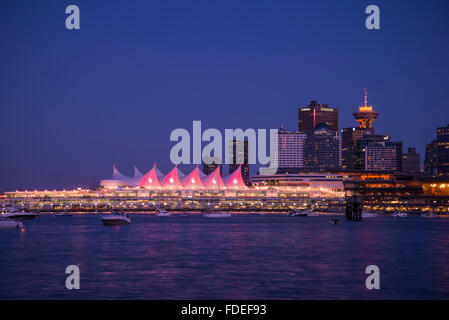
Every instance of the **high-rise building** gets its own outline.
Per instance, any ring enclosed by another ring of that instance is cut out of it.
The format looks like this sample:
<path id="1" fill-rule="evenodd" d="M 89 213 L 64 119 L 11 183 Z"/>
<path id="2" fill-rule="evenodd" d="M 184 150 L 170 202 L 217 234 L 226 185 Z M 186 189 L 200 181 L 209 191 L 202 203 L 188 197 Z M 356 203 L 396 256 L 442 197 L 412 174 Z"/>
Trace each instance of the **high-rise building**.
<path id="1" fill-rule="evenodd" d="M 341 139 L 337 134 L 337 132 L 333 130 L 325 123 L 321 123 L 316 126 L 314 131 L 307 134 L 307 136 L 304 147 L 304 167 L 310 170 L 319 171 L 323 171 L 335 169 L 339 169 L 341 166 Z"/>
<path id="2" fill-rule="evenodd" d="M 304 165 L 304 159 L 303 154 L 304 146 L 307 134 L 300 132 L 289 132 L 282 128 L 278 132 L 278 142 L 277 151 L 275 157 L 277 164 L 277 168 L 302 168 Z"/>
<path id="3" fill-rule="evenodd" d="M 298 109 L 298 131 L 309 132 L 313 132 L 315 128 L 319 123 L 323 123 L 327 124 L 332 131 L 338 131 L 338 108 L 331 108 L 325 104 L 320 104 L 316 101 L 312 100 L 308 106 Z"/>
<path id="4" fill-rule="evenodd" d="M 353 170 L 380 171 L 402 171 L 402 142 L 391 142 L 389 136 L 385 135 L 376 135 L 367 133 L 360 139 L 356 140 L 353 150 L 352 158 Z M 379 162 L 385 161 L 384 165 Z"/>
<path id="5" fill-rule="evenodd" d="M 399 156 L 402 161 L 402 153 L 398 147 L 397 143 L 385 142 L 380 143 L 375 143 L 367 145 L 364 152 L 365 158 L 365 171 L 400 171 L 402 165 L 399 165 L 398 160 Z"/>
<path id="6" fill-rule="evenodd" d="M 358 107 L 358 111 L 353 113 L 355 120 L 359 123 L 359 127 L 346 128 L 342 130 L 342 168 L 345 170 L 365 170 L 365 151 L 364 147 L 370 143 L 385 142 L 385 136 L 382 135 L 376 136 L 374 127 L 372 125 L 373 121 L 377 119 L 378 113 L 374 111 L 372 106 L 368 105 L 367 98 L 367 91 L 364 89 L 365 94 L 364 99 L 364 104 Z M 365 140 L 358 142 L 364 138 L 367 138 Z"/>
<path id="7" fill-rule="evenodd" d="M 421 172 L 421 169 L 420 154 L 416 152 L 416 148 L 408 148 L 408 152 L 404 153 L 402 157 L 402 171 L 412 174 L 417 174 Z"/>
<path id="8" fill-rule="evenodd" d="M 437 147 L 436 158 L 437 159 L 436 164 L 437 177 L 445 177 L 443 178 L 449 177 L 449 124 L 445 127 L 441 127 L 437 128 L 437 136 L 436 143 Z"/>
<path id="9" fill-rule="evenodd" d="M 361 170 L 361 171 L 365 170 L 365 151 L 366 146 L 373 144 L 381 144 L 390 140 L 389 136 L 385 135 L 366 134 L 361 138 L 356 140 L 352 152 L 352 159 L 351 157 L 352 170 Z"/>
<path id="10" fill-rule="evenodd" d="M 432 139 L 432 143 L 426 144 L 425 150 L 424 171 L 428 176 L 435 177 L 437 176 L 437 141 Z"/>
<path id="11" fill-rule="evenodd" d="M 217 167 L 220 167 L 220 175 L 222 174 L 222 170 L 221 163 L 222 163 L 221 159 L 215 157 L 211 157 L 213 158 L 207 159 L 208 164 L 204 161 L 203 160 L 202 166 L 202 170 L 204 174 L 208 175 L 212 173 Z"/>
<path id="12" fill-rule="evenodd" d="M 385 144 L 388 146 L 393 146 L 395 149 L 395 156 L 396 168 L 392 171 L 402 171 L 403 169 L 402 163 L 403 159 L 402 142 L 398 141 L 390 141 Z"/>
<path id="13" fill-rule="evenodd" d="M 346 128 L 341 131 L 342 143 L 342 169 L 347 170 L 355 170 L 357 158 L 354 154 L 354 150 L 356 146 L 357 141 L 363 138 L 365 134 L 374 135 L 374 128 L 349 127 L 351 128 Z"/>
<path id="14" fill-rule="evenodd" d="M 234 139 L 234 140 L 230 142 L 230 146 L 231 162 L 229 165 L 229 174 L 232 174 L 241 165 L 241 171 L 243 180 L 248 187 L 250 183 L 249 161 L 248 148 L 248 141 L 242 141 Z"/>

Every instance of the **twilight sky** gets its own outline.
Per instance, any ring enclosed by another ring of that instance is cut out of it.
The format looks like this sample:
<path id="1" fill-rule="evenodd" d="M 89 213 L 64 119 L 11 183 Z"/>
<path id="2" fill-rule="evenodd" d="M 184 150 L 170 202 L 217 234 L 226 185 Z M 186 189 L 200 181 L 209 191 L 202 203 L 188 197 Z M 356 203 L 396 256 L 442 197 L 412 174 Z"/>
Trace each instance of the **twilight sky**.
<path id="1" fill-rule="evenodd" d="M 170 169 L 169 150 L 174 143 L 169 141 L 170 132 L 177 127 L 191 130 L 193 120 L 201 120 L 204 128 L 277 128 L 282 124 L 291 131 L 297 128 L 297 105 L 305 106 L 311 98 L 340 109 L 340 129 L 356 125 L 352 113 L 363 100 L 362 88 L 368 88 L 368 100 L 381 115 L 375 123 L 377 133 L 390 134 L 393 140 L 403 141 L 404 149 L 414 145 L 423 156 L 424 145 L 436 136 L 436 127 L 449 124 L 449 2 L 445 0 L 296 1 L 202 0 L 181 1 L 42 0 L 38 1 L 6 0 L 0 2 L 0 115 L 2 122 L 0 129 L 0 190 L 69 188 L 90 185 L 111 175 L 113 162 L 124 174 L 131 174 L 134 164 L 144 173 L 156 161 L 164 172 Z M 371 4 L 379 5 L 381 12 L 381 30 L 366 30 L 364 9 Z M 71 4 L 79 5 L 81 13 L 81 30 L 65 29 L 65 7 Z"/>

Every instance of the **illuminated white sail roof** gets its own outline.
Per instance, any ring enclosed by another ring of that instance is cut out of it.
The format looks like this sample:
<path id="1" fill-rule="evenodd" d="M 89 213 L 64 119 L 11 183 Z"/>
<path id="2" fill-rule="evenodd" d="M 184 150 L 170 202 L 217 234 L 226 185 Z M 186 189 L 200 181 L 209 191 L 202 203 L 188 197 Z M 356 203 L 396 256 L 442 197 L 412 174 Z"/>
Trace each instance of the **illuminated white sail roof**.
<path id="1" fill-rule="evenodd" d="M 111 178 L 109 179 L 105 179 L 100 181 L 100 185 L 104 187 L 110 188 L 114 188 L 127 186 L 130 185 L 132 186 L 132 181 L 131 183 L 132 178 L 124 175 L 120 173 L 114 163 L 113 168 L 113 173 Z"/>
<path id="2" fill-rule="evenodd" d="M 138 169 L 135 165 L 134 167 L 134 173 L 133 178 L 142 178 L 143 176 L 143 175 Z"/>
<path id="3" fill-rule="evenodd" d="M 142 187 L 161 187 L 161 183 L 164 179 L 164 177 L 163 173 L 159 171 L 156 165 L 156 163 L 154 163 L 153 167 L 149 172 L 144 175 L 140 181 L 139 186 Z"/>
<path id="4" fill-rule="evenodd" d="M 199 170 L 198 165 L 190 174 L 181 179 L 184 187 L 189 188 L 199 188 L 203 187 L 202 177 L 201 176 L 205 177 L 206 175 Z"/>
<path id="5" fill-rule="evenodd" d="M 116 167 L 115 163 L 113 166 L 113 170 L 112 179 L 115 180 L 124 180 L 129 179 L 129 177 L 124 175 L 120 173 Z"/>
<path id="6" fill-rule="evenodd" d="M 231 188 L 236 188 L 238 189 L 247 188 L 247 187 L 242 177 L 241 170 L 241 164 L 233 173 L 223 178 L 223 181 L 226 187 Z"/>
<path id="7" fill-rule="evenodd" d="M 221 177 L 220 170 L 220 166 L 219 166 L 209 175 L 204 183 L 204 187 L 206 188 L 215 189 L 223 188 L 225 186 Z"/>
<path id="8" fill-rule="evenodd" d="M 166 176 L 161 172 L 154 163 L 153 168 L 144 175 L 135 166 L 133 178 L 126 176 L 119 172 L 114 164 L 112 179 L 101 180 L 100 184 L 104 187 L 112 187 L 112 188 L 129 186 L 132 187 L 139 187 L 163 189 L 167 188 L 169 189 L 173 188 L 180 189 L 184 188 L 197 189 L 203 188 L 208 189 L 222 189 L 226 188 L 239 189 L 247 189 L 242 177 L 241 167 L 225 178 L 221 178 L 220 167 L 217 167 L 210 175 L 206 175 L 200 170 L 198 166 L 193 169 L 188 175 L 184 175 L 176 165 Z"/>
<path id="9" fill-rule="evenodd" d="M 162 184 L 162 187 L 169 187 L 180 188 L 183 186 L 181 180 L 185 175 L 175 166 L 165 177 L 165 178 Z"/>

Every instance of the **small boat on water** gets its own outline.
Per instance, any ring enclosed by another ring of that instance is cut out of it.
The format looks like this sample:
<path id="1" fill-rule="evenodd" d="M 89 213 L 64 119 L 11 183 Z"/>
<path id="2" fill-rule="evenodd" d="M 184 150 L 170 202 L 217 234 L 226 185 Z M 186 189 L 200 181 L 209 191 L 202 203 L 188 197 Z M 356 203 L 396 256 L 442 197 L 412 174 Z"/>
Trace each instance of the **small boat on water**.
<path id="1" fill-rule="evenodd" d="M 164 217 L 173 215 L 173 213 L 171 212 L 166 211 L 165 209 L 159 208 L 157 210 L 156 216 Z"/>
<path id="2" fill-rule="evenodd" d="M 381 217 L 382 215 L 376 212 L 374 212 L 362 211 L 362 218 L 366 218 Z"/>
<path id="3" fill-rule="evenodd" d="M 425 218 L 437 218 L 438 216 L 438 215 L 431 213 L 422 213 L 420 216 L 420 217 Z"/>
<path id="4" fill-rule="evenodd" d="M 20 229 L 24 228 L 23 222 L 20 220 L 16 220 L 8 218 L 1 216 L 0 219 L 0 229 L 6 229 L 15 228 Z"/>
<path id="5" fill-rule="evenodd" d="M 340 219 L 336 218 L 332 218 L 334 219 L 330 219 L 329 222 L 331 224 L 335 225 L 340 223 Z"/>
<path id="6" fill-rule="evenodd" d="M 231 217 L 231 213 L 221 212 L 208 210 L 201 216 L 208 218 L 229 218 Z"/>
<path id="7" fill-rule="evenodd" d="M 71 217 L 72 215 L 72 213 L 66 212 L 59 212 L 61 213 L 56 213 L 52 216 L 55 217 Z"/>
<path id="8" fill-rule="evenodd" d="M 15 208 L 11 207 L 7 208 L 5 208 L 4 211 L 3 216 L 7 218 L 19 220 L 28 220 L 33 219 L 40 216 L 38 211 L 34 212 L 31 212 L 21 211 Z"/>
<path id="9" fill-rule="evenodd" d="M 252 213 L 251 214 L 251 215 L 256 216 L 263 216 L 266 214 L 263 212 L 254 212 Z"/>
<path id="10" fill-rule="evenodd" d="M 320 213 L 318 212 L 313 212 L 307 215 L 310 217 L 319 217 L 320 215 Z"/>
<path id="11" fill-rule="evenodd" d="M 185 213 L 181 214 L 181 217 L 191 217 L 191 214 L 189 213 Z"/>
<path id="12" fill-rule="evenodd" d="M 291 210 L 288 215 L 290 217 L 304 217 L 308 216 L 308 215 L 313 213 L 314 212 L 310 209 L 294 209 L 296 210 Z"/>
<path id="13" fill-rule="evenodd" d="M 399 218 L 408 217 L 408 213 L 404 212 L 394 212 L 392 216 L 394 218 Z"/>
<path id="14" fill-rule="evenodd" d="M 124 211 L 118 212 L 120 211 L 113 211 L 111 212 L 113 213 L 102 216 L 101 219 L 105 227 L 106 226 L 117 226 L 128 225 L 131 223 L 131 219 L 130 219 L 128 214 Z"/>

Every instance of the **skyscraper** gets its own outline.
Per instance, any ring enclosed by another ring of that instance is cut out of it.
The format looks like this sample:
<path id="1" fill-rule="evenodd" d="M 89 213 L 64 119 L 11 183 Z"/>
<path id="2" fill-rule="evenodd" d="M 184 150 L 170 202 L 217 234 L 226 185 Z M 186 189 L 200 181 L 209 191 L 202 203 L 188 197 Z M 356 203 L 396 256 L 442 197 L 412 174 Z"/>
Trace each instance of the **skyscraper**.
<path id="1" fill-rule="evenodd" d="M 420 154 L 416 152 L 416 148 L 408 148 L 408 152 L 404 153 L 402 157 L 402 171 L 412 174 L 417 174 L 421 172 Z"/>
<path id="2" fill-rule="evenodd" d="M 231 162 L 229 165 L 229 174 L 231 174 L 237 169 L 241 166 L 241 171 L 243 180 L 248 187 L 250 183 L 249 159 L 248 152 L 248 141 L 242 141 L 234 139 L 234 140 L 230 142 Z"/>
<path id="3" fill-rule="evenodd" d="M 449 177 L 449 124 L 445 127 L 441 127 L 437 128 L 437 136 L 436 143 L 437 147 L 436 154 L 436 169 L 438 178 L 443 177 Z"/>
<path id="4" fill-rule="evenodd" d="M 356 167 L 356 158 L 354 154 L 354 150 L 356 145 L 356 142 L 364 137 L 365 133 L 374 134 L 374 128 L 369 128 L 352 127 L 348 128 L 344 128 L 341 132 L 342 142 L 342 169 L 347 170 L 354 170 Z"/>
<path id="5" fill-rule="evenodd" d="M 202 166 L 202 170 L 204 174 L 208 175 L 212 173 L 216 168 L 220 166 L 220 175 L 222 174 L 222 170 L 221 163 L 222 163 L 221 159 L 215 157 L 211 157 L 213 158 L 207 159 L 207 161 L 203 161 Z"/>
<path id="6" fill-rule="evenodd" d="M 402 142 L 398 141 L 391 141 L 386 143 L 387 146 L 393 146 L 395 149 L 395 156 L 396 168 L 392 171 L 403 171 L 403 165 L 402 167 L 403 161 L 403 159 Z"/>
<path id="7" fill-rule="evenodd" d="M 402 171 L 402 142 L 396 142 L 390 141 L 390 137 L 386 135 L 365 134 L 362 138 L 357 140 L 355 143 L 352 156 L 353 157 L 352 161 L 354 166 L 353 170 L 380 171 Z"/>
<path id="8" fill-rule="evenodd" d="M 364 154 L 365 156 L 364 165 L 365 163 L 365 171 L 400 171 L 402 166 L 398 161 L 400 157 L 402 162 L 402 153 L 397 144 L 393 142 L 383 142 L 381 143 L 373 143 L 366 146 Z"/>
<path id="9" fill-rule="evenodd" d="M 282 128 L 278 132 L 278 142 L 277 151 L 275 159 L 276 159 L 278 168 L 302 168 L 304 165 L 304 159 L 303 154 L 304 146 L 307 134 L 302 132 L 289 132 Z"/>
<path id="10" fill-rule="evenodd" d="M 304 167 L 311 170 L 323 171 L 341 168 L 341 139 L 335 131 L 331 130 L 329 126 L 325 123 L 321 123 L 316 126 L 314 131 L 307 134 L 304 149 Z"/>
<path id="11" fill-rule="evenodd" d="M 312 99 L 310 103 L 307 107 L 302 108 L 298 108 L 298 131 L 309 132 L 313 132 L 315 128 L 319 123 L 323 123 L 327 124 L 332 131 L 338 131 L 338 109 L 332 108 L 325 104 L 318 104 L 318 102 Z"/>
<path id="12" fill-rule="evenodd" d="M 367 92 L 365 88 L 364 105 L 358 107 L 358 111 L 353 113 L 356 121 L 359 122 L 359 127 L 353 127 L 342 129 L 342 168 L 345 170 L 365 170 L 365 155 L 363 154 L 364 150 L 364 146 L 371 142 L 384 142 L 384 136 L 375 136 L 375 130 L 372 124 L 375 119 L 377 119 L 378 113 L 373 111 L 372 106 L 368 106 L 367 99 Z M 367 136 L 366 140 L 360 143 L 357 142 L 365 137 Z"/>
<path id="13" fill-rule="evenodd" d="M 425 150 L 424 171 L 428 176 L 432 177 L 436 177 L 437 175 L 437 141 L 432 139 L 432 143 L 426 144 Z"/>

